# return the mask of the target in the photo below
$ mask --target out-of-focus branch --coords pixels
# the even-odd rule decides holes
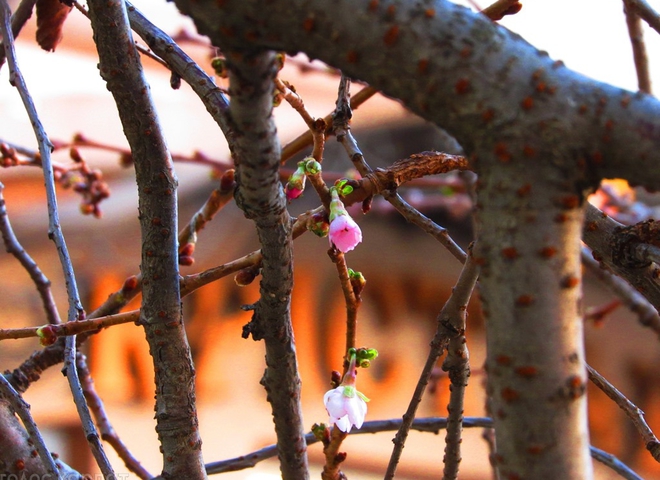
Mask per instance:
[[[53,458],[48,450],[42,437],[29,411],[29,405],[24,401],[20,395],[11,385],[4,376],[0,375],[0,397],[10,405],[12,410],[19,416],[29,436],[31,442],[39,456],[47,473],[54,478],[60,479],[57,467]],[[4,402],[0,402],[0,408],[7,408]],[[4,428],[2,431],[3,436],[8,435]],[[31,456],[26,455],[24,458]]]
[[[644,412],[634,404],[605,378],[589,365],[586,366],[589,375],[589,379],[612,400],[620,407],[633,423],[635,427],[642,437],[646,448],[657,462],[660,462],[660,442],[651,430],[644,417]]]
[[[627,282],[620,277],[611,273],[608,269],[601,267],[600,263],[595,260],[592,253],[583,248],[581,256],[583,264],[608,288],[633,312],[637,314],[641,324],[650,328],[660,337],[660,316],[657,311],[641,293],[636,290]]]
[[[497,21],[501,20],[504,16],[517,14],[522,8],[522,4],[517,0],[499,0],[485,8],[480,12],[492,20]]]
[[[659,33],[660,33],[660,15],[644,0],[623,0],[626,8],[637,13],[641,18],[647,22],[649,26]]]
[[[24,26],[32,15],[36,1],[37,0],[21,0],[21,1],[15,10],[11,18],[11,29],[13,37],[17,37]],[[6,56],[5,49],[0,47],[0,67],[5,64]]]
[[[634,8],[629,8],[628,4],[628,0],[624,0],[624,11],[629,35],[633,53],[634,62],[636,70],[638,82],[638,87],[641,92],[652,94],[648,58],[646,48],[644,41],[642,25],[641,20]]]

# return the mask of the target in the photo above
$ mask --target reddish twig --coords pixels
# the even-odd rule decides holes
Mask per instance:
[[[628,0],[623,0],[625,17],[630,40],[633,52],[633,56],[638,80],[638,87],[641,92],[652,94],[651,83],[648,58],[643,36],[643,32],[641,19],[634,8],[630,8]]]

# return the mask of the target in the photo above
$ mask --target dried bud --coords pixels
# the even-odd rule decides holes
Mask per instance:
[[[242,287],[251,284],[260,273],[260,268],[256,266],[251,266],[241,270],[235,275],[234,280],[237,285]]]
[[[133,291],[138,285],[138,278],[134,275],[130,275],[125,281],[121,289],[123,293],[127,293]]]
[[[54,344],[57,339],[57,335],[52,325],[46,325],[37,329],[37,334],[40,340],[40,344],[45,347]]]
[[[83,162],[82,156],[80,154],[79,150],[75,147],[71,147],[69,151],[69,155],[72,160],[77,163],[79,163]]]
[[[220,190],[224,192],[233,191],[236,186],[235,177],[235,173],[234,169],[230,169],[225,171],[220,179]]]
[[[126,152],[121,154],[119,161],[121,167],[127,168],[132,167],[133,163],[134,165],[134,160],[132,155],[130,152]]]

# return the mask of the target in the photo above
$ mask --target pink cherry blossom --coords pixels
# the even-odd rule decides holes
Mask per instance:
[[[324,396],[324,403],[329,416],[329,423],[336,425],[342,432],[349,433],[353,426],[359,429],[363,425],[367,410],[367,406],[363,395],[350,385],[340,385],[340,386],[327,392]]]
[[[330,242],[336,246],[340,251],[345,253],[354,249],[362,240],[362,233],[356,222],[347,214],[342,214],[335,217],[330,223],[329,236]]]

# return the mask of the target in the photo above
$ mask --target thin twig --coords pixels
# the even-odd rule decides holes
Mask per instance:
[[[644,417],[644,412],[633,403],[605,378],[589,365],[586,365],[587,370],[590,380],[621,408],[624,412],[631,420],[633,424],[642,437],[646,448],[657,462],[660,462],[660,442],[648,425]]]
[[[31,17],[37,0],[21,0],[21,1],[15,10],[11,18],[11,28],[14,39],[18,36],[23,27]],[[0,46],[0,69],[4,64],[6,57],[5,49]]]
[[[290,142],[282,148],[281,157],[281,162],[283,163],[302,150],[313,143],[313,136],[312,132],[308,130]],[[363,103],[376,94],[378,91],[371,87],[365,87],[351,98],[351,108],[356,109]],[[326,130],[326,136],[332,133],[331,127],[333,119],[333,112],[324,117],[323,119],[328,126],[328,130]]]
[[[19,242],[14,232],[9,219],[3,194],[4,186],[0,181],[0,230],[5,245],[6,251],[14,256],[23,266],[28,273],[35,284],[38,292],[41,298],[48,323],[53,324],[58,324],[61,322],[54,298],[52,294],[51,283],[36,263]]]
[[[613,455],[606,452],[596,447],[591,446],[590,451],[592,458],[600,462],[618,474],[623,478],[627,480],[644,480],[644,479]]]
[[[32,125],[38,143],[46,189],[49,218],[49,228],[48,235],[54,242],[56,246],[64,274],[69,306],[68,313],[68,321],[74,321],[84,318],[84,314],[72,264],[60,225],[55,188],[55,180],[50,156],[52,145],[45,132],[16,61],[13,36],[9,25],[10,13],[7,3],[3,3],[1,7],[3,17],[1,26],[5,50],[10,70],[10,81],[18,90]],[[64,351],[65,367],[65,372],[84,431],[92,452],[103,474],[107,477],[115,474],[104,452],[85,401],[75,365],[76,347],[76,339],[73,335],[67,339]]]
[[[393,479],[410,429],[414,421],[416,412],[420,403],[434,367],[438,359],[446,349],[453,338],[459,338],[464,335],[464,331],[466,308],[477,280],[479,271],[479,267],[473,259],[472,255],[468,255],[452,293],[439,314],[437,330],[431,343],[431,348],[401,425],[394,440],[394,446],[384,479]],[[455,405],[457,398],[450,406],[459,409],[449,414],[454,430],[451,441],[455,443],[460,442],[459,432],[462,427],[462,407]],[[449,467],[453,472],[445,470],[445,474],[456,475],[458,464],[460,460],[460,449],[457,443],[446,449],[445,462],[454,465]]]
[[[652,94],[651,83],[648,58],[646,48],[644,41],[641,19],[634,8],[629,8],[629,4],[628,0],[623,0],[625,17],[633,53],[634,62],[636,70],[638,82],[638,87],[640,91],[648,94]]]
[[[275,457],[278,452],[276,445],[270,445],[259,450],[234,458],[206,464],[206,473],[212,475],[252,468],[262,461]],[[592,457],[601,462],[623,477],[630,480],[643,480],[628,467],[615,457],[592,446],[590,450]],[[402,419],[384,420],[365,422],[359,430],[353,429],[349,435],[372,434],[398,430],[402,423]],[[416,419],[410,428],[417,431],[437,434],[447,427],[448,420],[444,417],[433,417],[429,418]],[[467,417],[462,420],[464,428],[493,428],[492,419],[485,417]],[[312,445],[321,441],[312,433],[308,433],[303,437],[307,445]]]
[[[315,118],[309,113],[305,107],[303,100],[298,93],[293,90],[288,83],[286,83],[277,77],[274,81],[276,89],[280,92],[282,96],[292,108],[298,112],[310,130],[314,130]]]
[[[333,262],[336,266],[346,306],[346,341],[345,352],[352,348],[356,348],[357,328],[357,315],[358,309],[361,303],[361,298],[357,296],[351,282],[344,253],[333,247],[329,249],[328,254]],[[349,365],[348,356],[346,356],[344,362],[344,373],[346,373],[346,369]]]
[[[165,61],[171,70],[187,82],[200,99],[212,117],[221,129],[231,148],[233,140],[233,132],[228,115],[229,102],[220,88],[216,86],[212,78],[208,75],[164,32],[154,25],[127,1],[128,16],[131,27],[159,57]]]
[[[462,426],[465,392],[470,374],[469,355],[465,333],[466,329],[467,304],[476,284],[479,269],[472,261],[472,255],[469,253],[464,268],[470,270],[460,277],[452,294],[457,296],[456,302],[448,301],[456,310],[441,313],[441,319],[444,313],[447,323],[444,328],[451,327],[453,333],[447,345],[447,354],[442,366],[443,371],[448,372],[450,383],[450,400],[447,406],[448,416],[448,423],[445,441],[446,445],[445,449],[443,478],[447,480],[458,478],[459,465],[461,460]]]
[[[660,33],[660,15],[644,0],[624,0],[627,8],[636,12],[641,18],[647,22],[649,26],[655,30],[656,32]]]
[[[144,47],[136,42],[134,42],[136,49],[142,54],[148,57],[158,63],[164,67],[169,69],[168,64],[147,48]],[[74,1],[73,6],[84,16],[89,20],[89,13],[87,9],[83,5],[76,1]]]
[[[2,374],[0,376],[0,397],[5,399],[20,418],[27,432],[32,443],[44,465],[49,477],[60,479],[60,475],[54,460],[45,444],[40,432],[29,411],[30,407]]]

